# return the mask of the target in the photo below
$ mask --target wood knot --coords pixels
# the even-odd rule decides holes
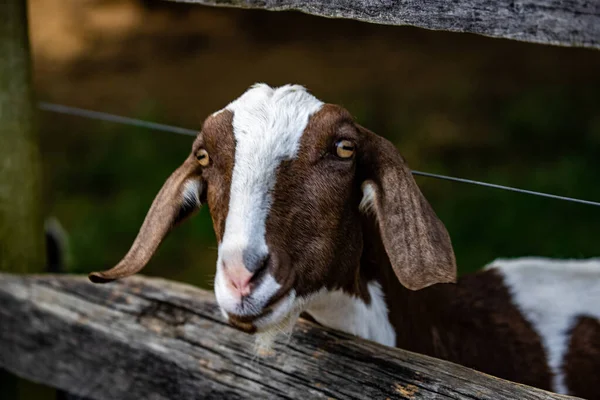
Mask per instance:
[[[405,398],[411,399],[415,398],[415,395],[418,391],[418,387],[414,385],[410,384],[408,384],[405,386],[397,382],[394,386],[395,391],[399,394],[403,396]]]
[[[186,324],[189,318],[188,312],[169,303],[155,302],[142,311],[137,319],[139,324],[156,333],[165,336],[173,337],[178,336],[178,328]]]

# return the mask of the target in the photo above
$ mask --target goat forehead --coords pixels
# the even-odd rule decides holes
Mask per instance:
[[[263,84],[257,84],[247,91],[239,98],[225,108],[233,113],[232,127],[236,144],[234,170],[232,178],[233,189],[250,189],[249,185],[258,184],[266,189],[270,189],[273,182],[275,171],[281,161],[291,159],[296,156],[302,135],[309,121],[310,117],[322,107],[323,103],[307,92],[303,87],[296,85],[288,85],[277,88],[272,88]]]
[[[232,127],[236,143],[231,185],[229,211],[226,222],[224,242],[235,236],[236,245],[245,246],[257,241],[253,247],[265,248],[265,222],[271,202],[269,195],[275,184],[277,168],[282,161],[295,158],[299,148],[300,140],[311,116],[320,110],[324,104],[299,85],[286,85],[275,89],[263,84],[254,86],[225,108],[233,113]]]
[[[262,148],[276,152],[275,156],[284,157],[293,157],[297,149],[299,141],[311,115],[315,113],[322,107],[323,103],[307,92],[302,86],[294,85],[287,85],[277,88],[272,88],[263,84],[254,86],[225,108],[233,113],[233,132],[238,146]],[[273,148],[266,149],[267,145]]]

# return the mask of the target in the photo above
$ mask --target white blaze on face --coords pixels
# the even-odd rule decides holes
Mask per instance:
[[[263,83],[254,86],[225,108],[233,113],[233,131],[236,144],[230,191],[230,201],[223,239],[219,246],[219,253],[215,283],[217,299],[225,311],[236,312],[225,305],[236,303],[223,283],[222,268],[223,259],[235,263],[244,263],[244,258],[248,252],[259,257],[266,256],[269,250],[266,243],[265,226],[271,203],[270,191],[274,188],[277,169],[282,161],[293,159],[297,154],[301,137],[312,115],[322,107],[323,103],[307,92],[302,86],[288,85],[273,89]],[[278,287],[272,281],[270,285],[262,285],[255,289],[249,300],[254,296],[257,304],[274,294]]]

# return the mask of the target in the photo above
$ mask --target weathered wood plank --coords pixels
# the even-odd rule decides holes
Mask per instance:
[[[295,10],[315,15],[332,18],[345,18],[386,25],[406,25],[435,30],[476,33],[487,36],[554,45],[600,48],[600,1],[594,0],[407,0],[398,1],[391,0],[173,0],[183,2],[215,6],[263,9],[273,11]]]
[[[61,276],[24,276],[0,274],[0,366],[20,376],[93,399],[302,398],[374,399],[397,398],[422,399],[442,398],[465,399],[566,399],[566,397],[497,379],[451,363],[380,345],[317,326],[307,321],[300,321],[291,337],[277,342],[275,354],[265,358],[257,357],[253,351],[252,337],[236,330],[224,323],[211,294],[202,290],[164,280],[136,277],[106,285],[93,285],[83,277]]]

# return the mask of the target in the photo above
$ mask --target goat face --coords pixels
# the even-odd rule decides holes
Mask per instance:
[[[349,291],[361,284],[359,269],[363,243],[362,219],[367,208],[378,223],[381,238],[397,278],[409,289],[418,289],[437,282],[449,282],[455,280],[455,261],[447,232],[418,189],[407,166],[392,144],[355,123],[348,112],[339,106],[324,104],[300,87],[287,85],[276,89],[257,84],[224,109],[208,117],[193,145],[192,153],[167,181],[157,196],[131,249],[122,261],[111,270],[89,275],[93,282],[104,282],[130,275],[142,269],[169,230],[206,201],[210,210],[219,246],[215,287],[217,300],[224,314],[233,325],[248,332],[268,330],[293,322],[310,301],[320,293],[339,289]]]

